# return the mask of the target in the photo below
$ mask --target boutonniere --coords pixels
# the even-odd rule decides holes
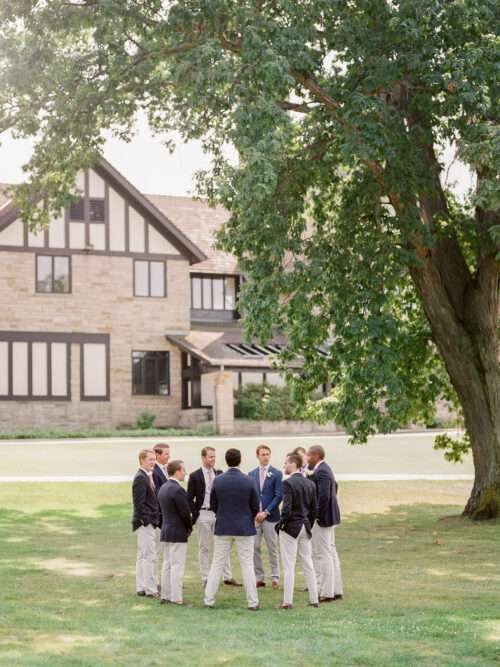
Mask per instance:
[[[266,474],[266,478],[271,478],[273,475],[273,473],[269,471]]]

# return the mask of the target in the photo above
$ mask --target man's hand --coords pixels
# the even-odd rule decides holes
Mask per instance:
[[[260,511],[256,516],[256,522],[260,524],[261,523],[267,519],[268,513],[265,511]]]

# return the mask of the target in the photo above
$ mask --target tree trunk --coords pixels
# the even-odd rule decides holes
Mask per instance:
[[[475,472],[473,488],[463,514],[477,520],[500,517],[500,376],[497,322],[498,318],[498,264],[493,257],[484,262],[461,296],[462,309],[459,317],[447,292],[446,279],[441,270],[441,262],[446,260],[439,252],[435,252],[420,266],[412,269],[411,273],[432,331],[434,340],[443,358],[452,383],[456,391],[463,410],[466,428],[470,438]]]

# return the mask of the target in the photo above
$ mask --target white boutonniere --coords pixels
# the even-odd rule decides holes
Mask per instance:
[[[273,475],[273,473],[269,471],[266,474],[266,478],[271,478]]]

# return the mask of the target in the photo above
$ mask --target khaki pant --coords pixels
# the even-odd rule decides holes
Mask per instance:
[[[137,548],[136,571],[136,591],[151,594],[157,593],[157,585],[155,573],[155,559],[156,555],[155,532],[155,528],[151,525],[146,526],[140,526],[137,531]]]
[[[310,603],[315,604],[318,602],[318,595],[316,577],[312,559],[311,538],[309,538],[304,525],[296,539],[292,537],[282,530],[279,534],[280,548],[283,570],[283,583],[284,589],[283,604],[293,604],[293,595],[295,579],[295,568],[297,557],[299,558],[308,592]]]
[[[255,574],[257,582],[264,581],[265,577],[261,551],[263,538],[265,539],[269,555],[271,570],[271,579],[278,581],[280,577],[278,543],[278,536],[275,530],[276,523],[265,520],[261,523],[256,523],[255,527],[257,532],[254,545],[254,562]]]
[[[208,578],[210,564],[209,563],[209,551],[210,543],[213,542],[213,536],[216,517],[214,512],[202,509],[197,520],[198,556],[201,578],[204,585]],[[232,579],[232,574],[229,554],[224,567],[223,574],[224,581]]]
[[[187,542],[181,543],[166,542],[161,544],[163,545],[164,555],[161,582],[161,598],[173,602],[183,602],[183,581],[185,568],[187,549]]]
[[[245,589],[247,597],[248,608],[258,606],[259,602],[257,592],[253,561],[254,536],[236,536],[214,535],[214,550],[212,562],[205,591],[204,604],[212,606],[215,602],[216,595],[221,581],[224,568],[231,550],[232,545],[235,544],[237,551]]]
[[[341,576],[340,563],[335,545],[335,532],[334,527],[321,527],[315,522],[312,531],[312,551],[314,567],[316,572],[317,582],[320,597],[327,597],[331,598],[336,595],[343,594],[342,580]]]
[[[161,562],[164,552],[163,544],[165,544],[161,542],[161,528],[155,528],[155,545],[154,568],[155,576],[157,583],[158,588],[160,587],[162,570],[161,566]]]

